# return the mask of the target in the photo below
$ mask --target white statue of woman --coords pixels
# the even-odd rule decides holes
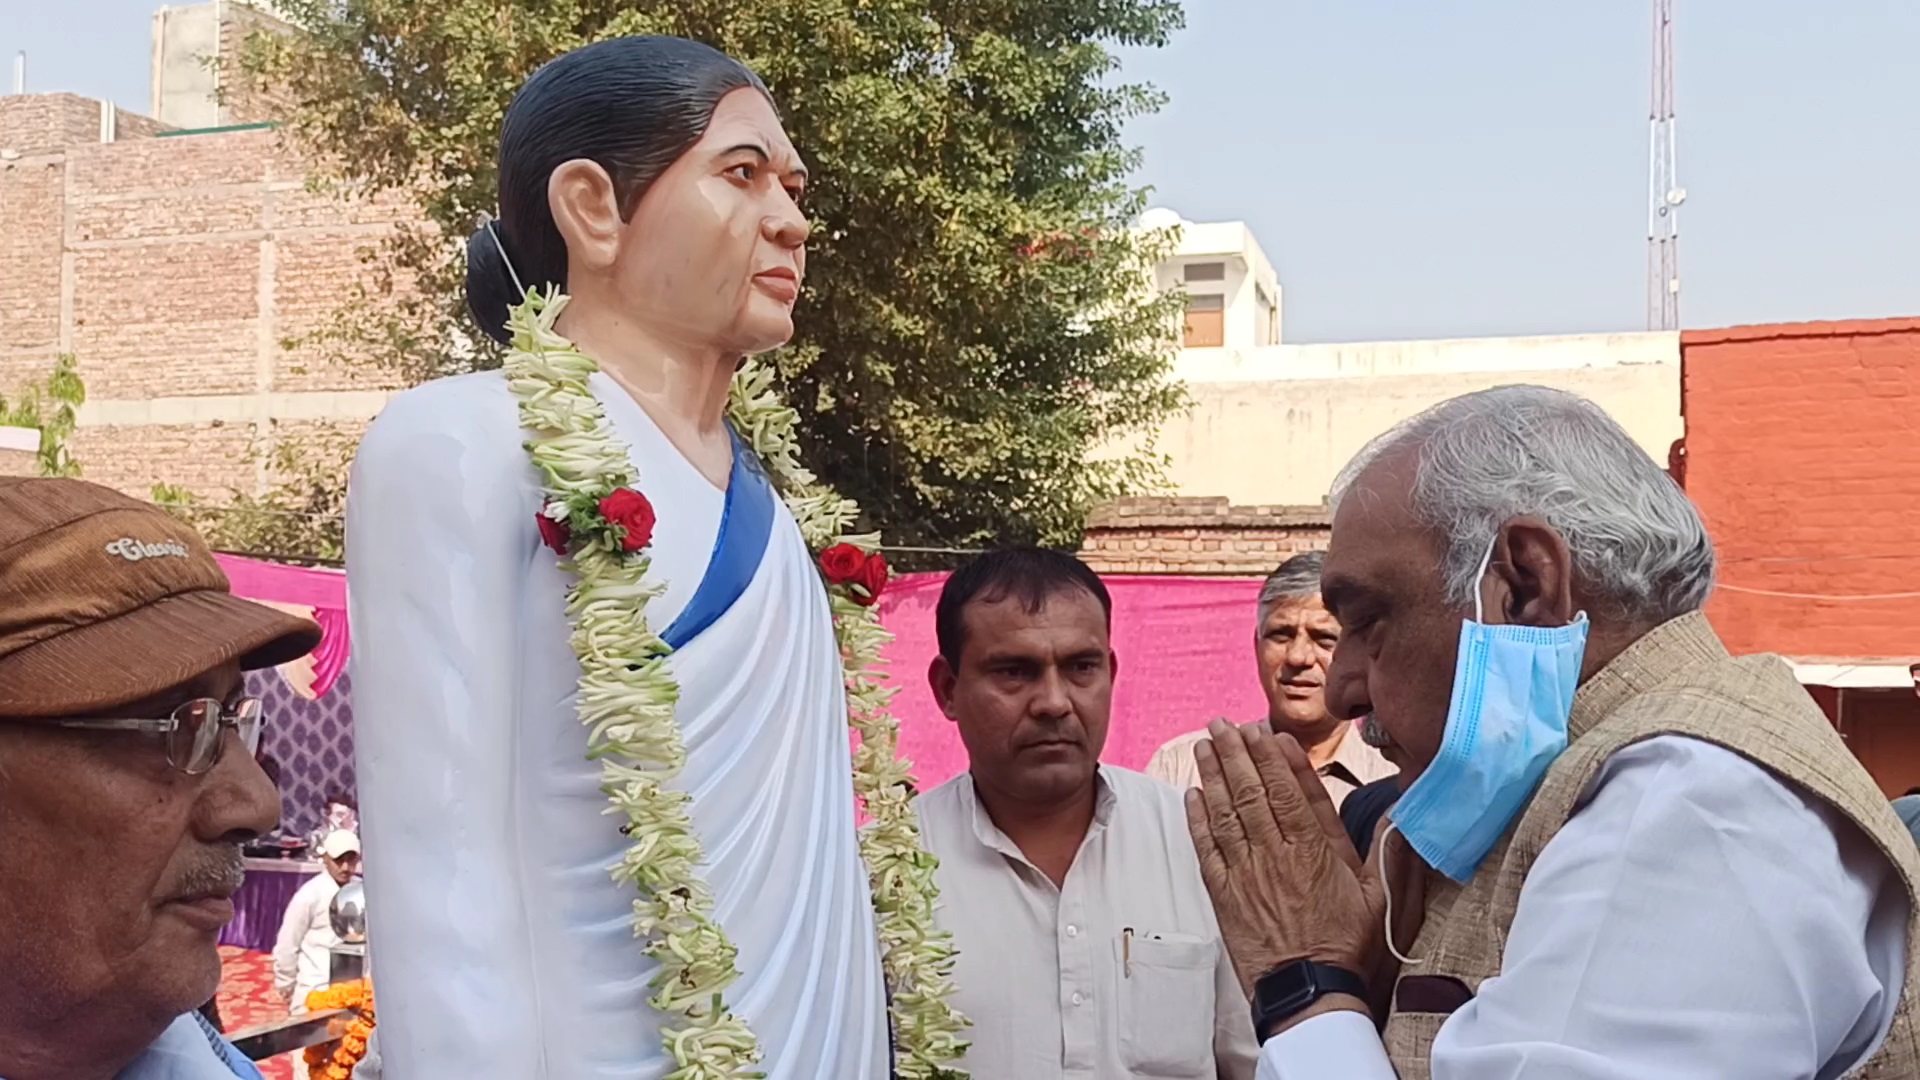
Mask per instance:
[[[725,1004],[750,1024],[773,1080],[883,1080],[890,1070],[887,1006],[869,888],[858,851],[842,665],[818,568],[792,518],[724,419],[730,381],[742,357],[781,346],[791,335],[809,225],[796,206],[807,175],[758,77],[718,51],[678,38],[620,38],[562,56],[533,75],[506,113],[500,156],[500,220],[469,242],[468,298],[479,323],[497,338],[524,288],[560,288],[571,297],[555,329],[600,365],[589,384],[656,514],[647,580],[665,587],[644,615],[669,643],[687,764],[672,786],[687,791],[717,920],[737,947],[739,973]],[[530,463],[514,395],[499,372],[441,379],[398,396],[369,430],[354,467],[347,516],[359,787],[384,1073],[390,1080],[656,1078],[672,1068],[647,984],[656,967],[633,933],[633,892],[608,876],[630,844],[609,808],[573,702],[582,669],[569,642],[568,577],[541,539],[542,479]]]

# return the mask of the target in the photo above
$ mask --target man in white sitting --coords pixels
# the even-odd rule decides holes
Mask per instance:
[[[981,1080],[1064,1080],[1068,1078],[1201,1077],[1251,1080],[1255,1050],[1250,1018],[1219,936],[1176,791],[1133,772],[1098,764],[1109,721],[1115,661],[1109,642],[1110,597],[1096,575],[1071,555],[1024,549],[988,553],[952,575],[935,612],[941,651],[928,672],[935,696],[968,747],[970,770],[916,800],[926,844],[939,861],[937,921],[958,948],[955,1003],[973,1022],[962,1067]]]
[[[360,843],[355,833],[335,829],[324,838],[318,852],[324,871],[305,883],[292,897],[284,914],[274,952],[275,992],[289,1004],[292,1016],[307,1013],[305,1001],[309,993],[330,985],[331,953],[340,941],[332,926],[331,906],[335,896],[360,870]]]
[[[1266,579],[1258,598],[1255,631],[1255,658],[1260,685],[1268,703],[1267,724],[1274,732],[1289,734],[1304,748],[1336,810],[1355,789],[1394,775],[1396,769],[1376,750],[1359,738],[1353,724],[1330,714],[1326,704],[1327,667],[1341,634],[1340,622],[1325,608],[1320,595],[1320,577],[1325,553],[1311,550],[1289,558]],[[1148,775],[1181,789],[1199,786],[1200,778],[1193,747],[1207,735],[1203,728],[1174,738],[1156,750],[1145,771]]]

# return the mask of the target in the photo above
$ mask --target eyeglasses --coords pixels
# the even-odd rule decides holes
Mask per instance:
[[[186,701],[164,718],[62,718],[43,722],[57,727],[86,730],[135,731],[165,735],[169,765],[189,775],[202,775],[220,761],[225,742],[223,732],[230,728],[236,731],[250,755],[257,752],[262,728],[263,703],[257,698],[239,698],[229,707],[214,698]]]

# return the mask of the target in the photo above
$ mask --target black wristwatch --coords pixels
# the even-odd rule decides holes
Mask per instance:
[[[1361,977],[1348,970],[1307,960],[1298,960],[1273,969],[1258,978],[1254,984],[1251,1005],[1253,1026],[1258,1040],[1264,1043],[1273,1027],[1302,1011],[1328,994],[1348,994],[1364,1001],[1368,995],[1367,985]]]

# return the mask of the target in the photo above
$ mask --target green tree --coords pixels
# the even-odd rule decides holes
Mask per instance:
[[[806,210],[817,225],[795,342],[773,359],[778,376],[799,412],[807,465],[862,506],[893,543],[937,547],[1012,540],[1075,545],[1091,505],[1158,485],[1163,462],[1151,453],[1097,453],[1114,444],[1134,444],[1185,401],[1169,376],[1178,298],[1150,295],[1149,272],[1171,237],[1130,230],[1145,197],[1127,181],[1137,156],[1122,140],[1121,123],[1160,104],[1151,88],[1117,82],[1114,46],[1161,46],[1182,22],[1177,0],[434,0],[278,0],[304,34],[253,38],[246,66],[291,101],[290,128],[328,161],[331,181],[361,192],[401,189],[417,199],[428,226],[401,234],[390,258],[422,287],[396,299],[376,280],[347,336],[409,380],[499,363],[465,322],[455,245],[495,203],[497,131],[513,90],[544,60],[593,40],[628,33],[670,33],[704,40],[744,60],[766,79],[814,173]]]
[[[85,403],[86,392],[72,355],[62,354],[56,360],[52,371],[45,380],[30,384],[18,393],[11,404],[0,396],[0,426],[36,428],[40,431],[37,468],[40,475],[48,477],[77,477],[81,475],[80,465],[69,454],[66,445],[77,425],[78,408]]]

